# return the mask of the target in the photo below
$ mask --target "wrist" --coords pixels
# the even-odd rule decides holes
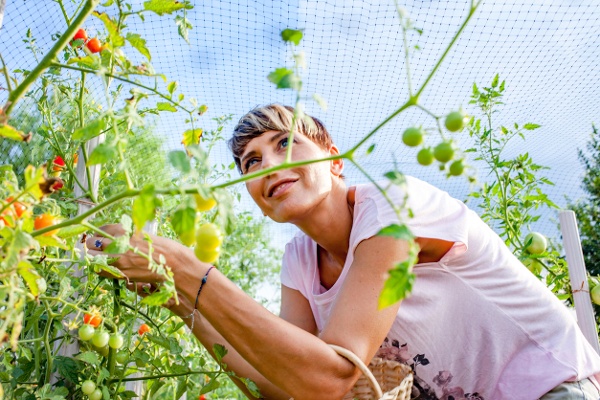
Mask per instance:
[[[203,277],[212,265],[199,261],[195,256],[192,249],[186,247],[186,251],[179,252],[180,259],[171,267],[176,288],[178,293],[183,296],[193,305],[194,302]],[[190,310],[188,314],[192,311]]]

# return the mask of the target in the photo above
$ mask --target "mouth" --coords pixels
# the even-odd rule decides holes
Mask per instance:
[[[268,192],[268,196],[266,197],[276,197],[281,194],[283,193],[297,181],[297,179],[285,179],[277,182],[270,187],[269,186]]]

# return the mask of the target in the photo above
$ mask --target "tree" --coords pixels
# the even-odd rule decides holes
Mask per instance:
[[[593,125],[593,130],[590,141],[586,145],[587,152],[579,148],[578,154],[579,160],[583,164],[585,171],[582,181],[582,188],[586,192],[587,197],[569,206],[575,211],[578,221],[582,247],[586,268],[591,275],[600,275],[600,134],[597,127]]]

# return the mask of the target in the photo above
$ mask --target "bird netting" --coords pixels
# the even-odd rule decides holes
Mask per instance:
[[[408,99],[406,57],[398,11],[393,1],[346,1],[324,0],[287,2],[249,1],[196,1],[185,16],[192,27],[187,44],[180,36],[174,19],[145,14],[143,20],[134,16],[128,20],[128,30],[139,34],[152,54],[151,66],[178,83],[179,91],[209,107],[198,123],[205,131],[215,127],[214,117],[233,115],[224,131],[228,137],[236,120],[254,106],[276,102],[293,105],[296,94],[289,90],[279,90],[266,78],[273,70],[293,63],[290,47],[281,41],[280,32],[286,28],[301,29],[304,37],[296,50],[304,52],[307,68],[301,71],[305,111],[323,121],[342,150],[350,148]],[[542,127],[526,133],[526,141],[516,137],[506,148],[507,158],[527,151],[537,163],[550,168],[542,172],[556,185],[543,187],[553,201],[564,207],[566,195],[575,200],[583,194],[580,186],[582,169],[576,151],[585,147],[600,112],[600,6],[596,0],[568,1],[483,1],[420,97],[419,101],[437,116],[462,107],[469,115],[478,112],[469,102],[474,82],[480,87],[489,86],[496,73],[506,82],[505,97],[495,116],[495,126],[536,123]],[[30,70],[67,25],[64,15],[73,15],[76,4],[66,1],[63,9],[54,1],[38,2],[15,0],[8,2],[0,35],[2,56],[9,70]],[[427,78],[469,12],[469,1],[406,1],[399,4],[423,33],[411,29],[408,35],[411,83],[417,89]],[[377,144],[370,155],[358,157],[361,164],[376,180],[395,166],[404,173],[425,179],[463,200],[472,188],[464,177],[448,178],[434,166],[422,167],[415,160],[416,151],[401,144],[402,130],[412,125],[433,126],[431,116],[416,107],[401,114],[377,132],[367,144]],[[164,140],[164,151],[180,147],[182,132],[188,129],[185,113],[161,113],[151,128]],[[107,103],[101,78],[88,77],[86,83],[91,96],[100,106]],[[556,231],[555,210],[543,209],[536,229],[551,235]],[[102,20],[91,16],[84,24],[91,36],[106,34]],[[474,161],[475,154],[467,154],[469,163],[476,168],[479,184],[491,178],[485,165]],[[348,165],[345,175],[350,184],[366,181],[365,175]],[[473,140],[464,132],[451,135],[463,150],[473,145]],[[224,145],[213,154],[215,163],[230,164],[231,158]],[[18,110],[32,116],[38,112],[36,102],[25,100]],[[7,141],[0,142],[0,164],[11,161]],[[325,111],[309,98],[317,92],[329,105]],[[130,47],[131,58],[143,62],[145,58]],[[291,230],[276,238],[284,243]],[[33,134],[41,122],[33,117]],[[100,9],[110,15],[111,7]],[[133,1],[134,8],[144,2]],[[130,95],[123,89],[122,99]]]

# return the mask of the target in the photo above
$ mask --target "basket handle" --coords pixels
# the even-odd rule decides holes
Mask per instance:
[[[383,394],[379,384],[375,378],[372,373],[361,359],[356,356],[353,352],[342,347],[335,345],[329,344],[330,347],[340,355],[352,362],[355,366],[359,368],[360,370],[370,382],[373,389],[375,390],[377,398],[382,398]]]

